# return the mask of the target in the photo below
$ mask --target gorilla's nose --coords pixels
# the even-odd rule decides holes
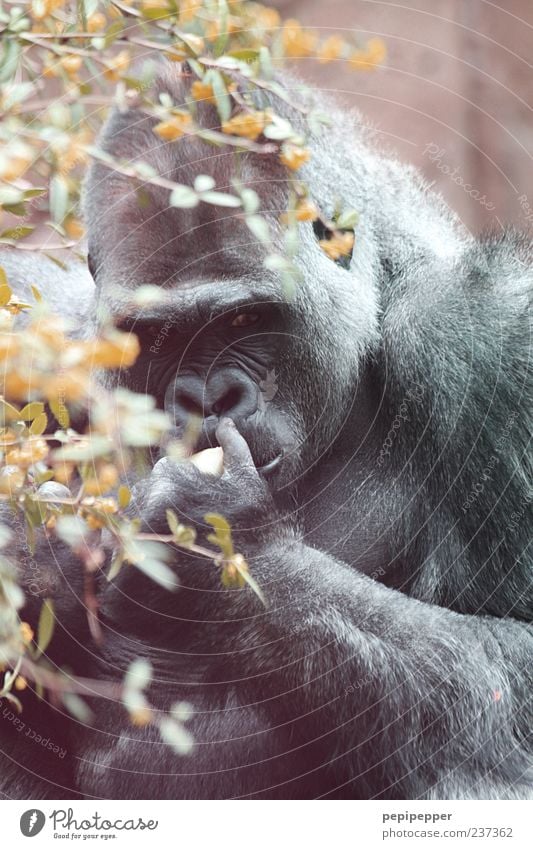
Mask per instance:
[[[196,376],[183,376],[176,379],[171,397],[171,411],[176,425],[185,424],[192,414],[203,419],[214,417],[218,419],[227,415],[235,421],[243,420],[257,410],[258,396],[258,387],[248,376],[235,369],[229,368],[213,374],[205,381]]]

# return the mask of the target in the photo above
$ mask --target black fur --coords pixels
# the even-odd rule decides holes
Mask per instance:
[[[236,212],[203,204],[189,211],[168,208],[168,191],[142,187],[150,202],[138,203],[138,185],[98,164],[91,169],[85,199],[91,266],[101,304],[140,334],[144,350],[138,365],[120,376],[121,384],[154,394],[172,413],[180,433],[192,403],[205,415],[200,445],[223,444],[227,469],[220,480],[163,459],[134,491],[147,529],[164,530],[167,506],[203,531],[206,510],[225,513],[269,603],[265,611],[250,590],[222,590],[215,568],[193,556],[175,555],[180,591],[168,593],[129,567],[102,591],[103,649],[96,649],[84,632],[79,567],[64,553],[51,552],[65,579],[57,590],[61,624],[50,651],[53,660],[87,676],[117,680],[137,654],[152,660],[155,681],[149,696],[161,710],[180,698],[193,704],[194,752],[180,759],[150,729],[129,727],[121,705],[93,700],[94,726],[66,720],[59,710],[29,704],[25,716],[66,747],[65,760],[43,754],[5,719],[0,725],[5,760],[0,786],[9,797],[194,798],[519,798],[532,796],[531,694],[532,621],[531,520],[531,240],[514,233],[475,241],[413,171],[377,153],[356,117],[348,119],[326,103],[333,127],[312,137],[312,161],[301,171],[315,201],[330,215],[338,201],[361,215],[350,269],[335,264],[321,251],[311,224],[302,225],[301,278],[287,295],[275,273],[262,268],[259,247]],[[102,146],[122,158],[147,162],[165,176],[191,186],[197,173],[212,174],[220,191],[229,186],[234,162],[230,153],[187,138],[165,145],[152,133],[153,121],[134,109],[114,114],[103,133]],[[276,223],[287,202],[286,174],[272,156],[240,155],[240,179],[259,193],[276,236],[282,238]],[[132,313],[130,292],[143,282],[165,287],[167,306]],[[236,334],[229,322],[243,305],[263,313],[263,323]],[[173,67],[157,83],[180,105],[188,85]],[[269,476],[255,469],[281,453],[283,460]],[[275,107],[300,126],[300,113],[277,101]],[[213,109],[199,115],[204,125],[217,125]],[[294,99],[321,101],[298,90]]]

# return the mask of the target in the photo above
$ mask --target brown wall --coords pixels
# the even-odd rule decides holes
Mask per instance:
[[[294,15],[303,24],[320,27],[324,33],[342,31],[363,38],[378,35],[385,39],[389,53],[387,66],[373,73],[350,72],[341,61],[323,67],[310,59],[300,61],[301,72],[324,89],[335,91],[347,107],[357,106],[381,132],[384,144],[403,159],[418,165],[472,230],[499,229],[501,222],[512,222],[522,228],[527,226],[525,202],[519,198],[526,194],[533,223],[533,115],[533,2],[529,0],[418,0],[280,0],[275,4],[286,15]],[[455,184],[449,174],[455,170],[455,180],[463,180],[471,189]],[[425,146],[433,145],[430,151],[442,151],[433,162]]]

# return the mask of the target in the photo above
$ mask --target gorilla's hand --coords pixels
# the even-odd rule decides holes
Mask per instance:
[[[156,463],[150,477],[138,486],[134,494],[139,504],[145,530],[155,533],[168,533],[166,510],[173,510],[183,524],[193,526],[200,530],[212,530],[205,522],[205,514],[213,512],[223,515],[230,524],[238,542],[246,550],[269,542],[274,537],[279,540],[281,519],[268,488],[255,467],[248,444],[231,419],[225,418],[219,424],[215,434],[224,453],[224,471],[220,477],[199,471],[192,463],[185,461],[177,463],[166,457]]]

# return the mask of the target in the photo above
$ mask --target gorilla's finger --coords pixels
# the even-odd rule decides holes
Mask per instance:
[[[231,474],[237,471],[243,471],[256,472],[255,465],[248,444],[245,439],[240,433],[232,419],[226,417],[221,420],[216,431],[216,436],[224,452],[224,464],[225,470]]]

